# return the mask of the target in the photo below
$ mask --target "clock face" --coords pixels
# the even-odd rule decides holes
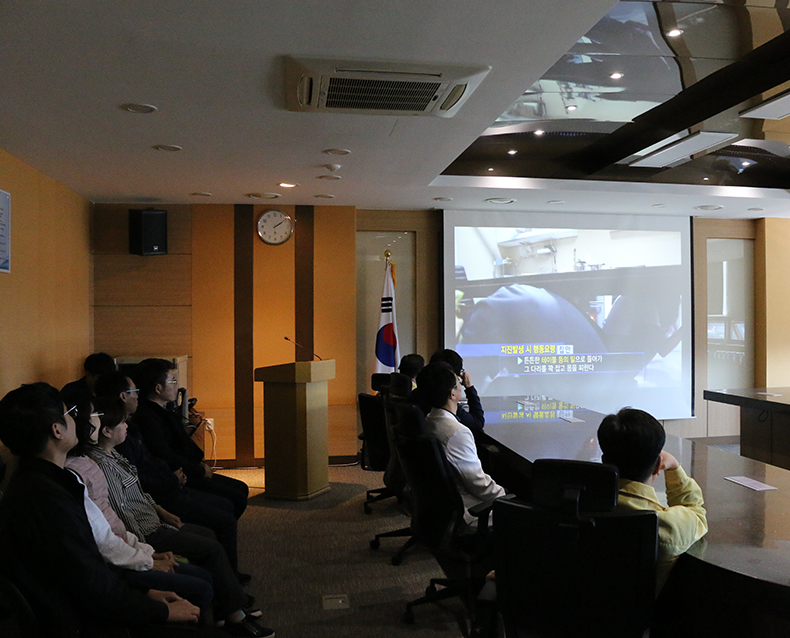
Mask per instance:
[[[285,213],[279,210],[272,209],[265,212],[260,216],[257,225],[259,238],[265,243],[273,245],[278,245],[287,241],[293,233],[294,227],[292,218]]]

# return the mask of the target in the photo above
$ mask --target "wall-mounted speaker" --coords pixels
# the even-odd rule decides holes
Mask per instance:
[[[167,239],[167,210],[146,209],[142,210],[136,209],[129,209],[129,253],[146,256],[153,255],[167,254],[168,250]]]

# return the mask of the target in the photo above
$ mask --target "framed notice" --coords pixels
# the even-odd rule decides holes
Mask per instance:
[[[0,272],[10,272],[10,194],[0,190]]]

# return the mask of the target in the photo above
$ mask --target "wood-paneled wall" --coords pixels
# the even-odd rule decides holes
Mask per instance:
[[[192,221],[190,205],[159,206],[168,212],[168,254],[152,256],[130,255],[128,248],[128,209],[145,208],[145,204],[98,204],[94,205],[92,247],[94,255],[94,277],[95,349],[116,356],[167,356],[192,355]]]
[[[235,357],[241,343],[234,331],[234,300],[238,285],[251,287],[253,299],[253,338],[250,344],[254,368],[294,361],[294,346],[283,339],[294,338],[295,314],[295,260],[293,240],[281,246],[268,246],[256,239],[254,219],[268,207],[256,205],[250,217],[249,238],[253,259],[251,276],[234,272],[234,252],[237,240],[245,241],[243,229],[237,238],[233,205],[156,206],[168,210],[169,255],[144,257],[128,254],[128,208],[145,208],[143,204],[96,205],[94,214],[96,347],[117,356],[190,355],[190,394],[198,398],[197,408],[215,421],[216,451],[211,436],[204,438],[208,454],[224,461],[236,458]],[[337,359],[337,378],[329,384],[330,455],[336,456],[354,455],[357,449],[355,403],[355,250],[356,210],[352,207],[319,207],[314,210],[314,259],[315,349],[322,357]],[[254,414],[254,459],[265,458],[262,385],[256,384]],[[294,207],[278,207],[293,215]]]

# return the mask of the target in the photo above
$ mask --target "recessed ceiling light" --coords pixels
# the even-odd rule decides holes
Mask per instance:
[[[281,194],[269,192],[268,192],[260,194],[261,198],[266,199],[273,199],[280,198]]]
[[[545,131],[541,129],[538,129],[534,131],[534,135],[537,136],[541,136],[545,134]]]
[[[485,201],[489,203],[496,204],[511,204],[516,202],[516,199],[506,198],[499,198],[496,197],[492,198],[487,198]]]
[[[140,114],[148,114],[158,111],[157,107],[153,105],[147,104],[127,103],[129,104],[122,104],[120,107],[121,109],[131,113]]]
[[[326,149],[323,151],[325,154],[334,155],[347,155],[351,153],[351,151],[347,149],[344,149],[335,148],[331,149]]]
[[[330,174],[326,175],[321,175],[317,177],[320,179],[328,180],[332,180],[334,181],[342,179],[342,177],[338,175]]]
[[[181,151],[182,147],[178,145],[156,144],[152,148],[159,151],[174,152]]]
[[[330,194],[317,194],[313,196],[316,198],[329,199],[335,198],[335,196]]]
[[[442,202],[446,202],[453,201],[453,198],[449,197],[435,197],[434,200],[437,201]]]
[[[245,196],[248,198],[255,199],[259,199],[263,198],[262,194],[258,193],[247,193]]]
[[[654,208],[666,208],[667,206],[666,204],[658,203],[651,206]]]
[[[758,207],[751,207],[753,208],[748,208],[748,211],[759,212],[759,211],[763,211],[765,209]]]
[[[559,204],[563,204],[565,203],[564,200],[550,200],[546,203],[555,205]]]
[[[517,154],[518,151],[514,149],[510,149],[512,150],[508,150],[507,152],[509,155],[513,155]]]
[[[673,38],[682,35],[683,31],[683,30],[676,28],[666,32],[666,36]]]
[[[578,106],[576,105],[571,104],[566,106],[566,111],[571,112],[577,110]]]
[[[693,208],[696,210],[711,211],[720,210],[724,207],[720,205],[700,205]]]
[[[299,183],[292,183],[282,182],[278,184],[280,187],[287,188],[293,188],[299,185],[297,184]]]
[[[324,168],[325,168],[331,172],[335,172],[342,168],[342,165],[334,163],[335,164],[325,164],[321,165],[323,169]]]
[[[741,164],[743,167],[747,167],[755,163],[747,160],[744,161],[742,161]]]
[[[202,197],[211,197],[213,193],[207,192],[193,192],[189,194],[191,195],[189,196]]]
[[[621,72],[614,72],[608,76],[612,79],[616,80],[620,79],[624,77],[624,74]]]
[[[709,177],[705,177],[704,176],[703,181],[709,181],[710,179]]]
[[[489,167],[488,169],[487,167],[487,171],[491,172],[495,170],[494,169],[493,167]]]

